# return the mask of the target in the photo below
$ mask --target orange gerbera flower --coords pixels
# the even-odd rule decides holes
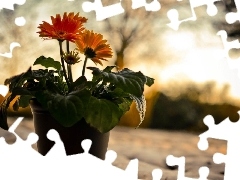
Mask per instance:
[[[83,23],[87,22],[87,18],[79,16],[79,12],[75,15],[74,16],[74,12],[72,12],[68,14],[65,12],[62,19],[61,18],[60,14],[57,14],[55,18],[52,16],[51,15],[52,25],[44,21],[43,20],[43,24],[41,24],[37,27],[41,30],[40,31],[36,33],[39,33],[39,37],[44,37],[47,39],[56,39],[60,41],[67,40],[73,42],[77,39],[78,39],[80,34],[85,28],[83,27]]]
[[[85,30],[81,35],[79,39],[75,41],[75,43],[77,47],[78,50],[82,53],[88,58],[90,58],[94,63],[98,64],[103,65],[101,61],[102,60],[108,61],[104,58],[111,58],[112,56],[112,50],[109,44],[106,44],[107,40],[103,40],[103,35],[96,33],[92,32],[94,31]]]

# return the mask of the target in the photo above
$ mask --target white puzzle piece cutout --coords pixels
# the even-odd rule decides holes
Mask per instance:
[[[235,4],[237,12],[230,12],[226,14],[225,18],[227,22],[227,23],[232,24],[236,22],[237,21],[239,21],[240,23],[240,1],[238,0],[233,1],[235,2]]]
[[[137,179],[138,163],[137,159],[131,160],[125,170],[120,169],[112,165],[117,156],[115,152],[111,150],[107,152],[105,161],[99,159],[88,153],[91,145],[91,140],[85,140],[81,143],[85,153],[67,156],[62,142],[58,133],[54,130],[50,130],[48,134],[48,138],[56,143],[46,156],[43,156],[33,149],[32,145],[37,141],[37,137],[35,133],[31,133],[25,141],[16,134],[15,130],[24,118],[18,118],[9,129],[16,137],[16,142],[10,145],[6,143],[4,138],[0,136],[0,160],[5,163],[0,163],[1,177],[11,180],[19,179],[32,180],[31,174],[39,174],[33,179],[69,179],[73,180],[82,179],[115,179],[133,180]],[[208,149],[208,138],[212,138],[224,140],[228,141],[227,154],[215,153],[212,160],[216,163],[225,163],[225,167],[224,180],[240,179],[240,173],[236,165],[240,160],[240,142],[238,138],[240,135],[240,122],[232,123],[228,118],[216,126],[213,119],[210,115],[204,119],[204,123],[209,127],[209,130],[199,135],[200,139],[198,146],[202,151]],[[200,6],[207,5],[207,12],[210,17],[216,15],[218,11],[214,3],[221,0],[189,0],[191,8],[192,16],[183,20],[179,20],[179,14],[177,10],[171,9],[167,15],[170,21],[169,26],[177,31],[181,23],[189,21],[195,21],[197,17],[194,9]],[[82,7],[85,12],[95,11],[97,20],[100,21],[110,17],[124,13],[121,3],[121,0],[117,3],[104,7],[101,0],[94,0],[94,2],[83,2]],[[185,157],[176,157],[169,155],[166,159],[168,165],[173,166],[178,165],[178,180],[197,180],[189,177],[185,177]],[[132,8],[144,7],[148,10],[155,11],[160,10],[161,6],[159,2],[154,0],[150,4],[142,0],[132,0],[133,3]],[[222,39],[224,46],[225,55],[229,59],[228,53],[231,48],[239,48],[239,41],[228,42],[227,39],[226,31],[219,31],[218,34]],[[0,3],[0,11],[4,8],[14,10],[14,4],[23,5],[27,0],[2,0]],[[226,21],[231,24],[240,20],[239,11],[240,1],[234,0],[238,11],[226,14]],[[209,174],[209,168],[204,166],[199,168],[199,176],[198,180],[206,180]],[[11,58],[14,47],[22,47],[16,42],[10,43],[10,52],[0,53],[0,56]],[[162,177],[162,169],[156,169],[152,171],[153,180],[160,180]],[[24,17],[17,17],[14,22],[18,26],[23,26],[26,22]],[[32,172],[26,174],[26,170]],[[6,95],[4,92],[0,94]],[[39,173],[40,169],[43,173]],[[227,133],[222,133],[228,131]]]
[[[4,9],[14,10],[14,4],[21,5],[22,5],[27,1],[25,0],[1,0],[0,7],[0,12],[1,10],[1,9],[6,8]]]
[[[227,154],[225,155],[219,153],[215,153],[213,159],[216,164],[223,163],[225,163],[225,165],[224,180],[229,180],[236,179],[240,179],[240,173],[239,168],[237,165],[238,162],[240,162],[240,143],[239,139],[240,135],[240,121],[235,122],[231,122],[228,117],[223,121],[217,125],[215,125],[214,118],[210,115],[209,115],[204,118],[204,124],[208,126],[209,129],[205,132],[200,135],[199,134],[200,139],[198,145],[199,149],[204,150],[208,149],[208,143],[207,139],[210,138],[218,139],[227,141]],[[237,113],[240,114],[240,112]]]
[[[86,12],[95,11],[96,13],[96,19],[97,21],[101,21],[107,18],[118,15],[124,13],[124,10],[121,4],[121,2],[121,0],[119,0],[120,2],[107,6],[104,7],[101,0],[96,0],[93,2],[83,2],[82,7],[83,11]]]
[[[132,0],[132,9],[137,9],[141,7],[145,7],[145,10],[148,11],[159,11],[161,8],[161,6],[159,2],[157,1],[159,0],[154,0],[150,3],[147,3],[146,0]]]
[[[210,16],[214,16],[216,15],[218,11],[216,5],[215,7],[214,2],[220,1],[222,0],[189,0],[191,8],[192,16],[183,20],[179,20],[179,13],[176,9],[172,9],[167,12],[167,15],[170,21],[171,22],[167,24],[168,26],[175,30],[179,30],[178,29],[181,23],[189,21],[196,21],[197,17],[195,12],[195,8],[198,7],[205,5],[207,5],[207,14]]]
[[[0,53],[0,57],[1,56],[8,58],[12,58],[13,54],[12,56],[13,49],[17,47],[21,47],[19,43],[15,42],[12,42],[10,45],[10,52]]]
[[[23,119],[23,117],[19,117],[9,128],[9,132],[13,133],[16,137],[16,142],[10,145],[6,143],[3,137],[0,138],[0,161],[5,163],[0,163],[1,173],[1,177],[6,177],[10,180],[21,179],[29,180],[32,179],[32,174],[39,174],[35,179],[65,179],[78,180],[83,178],[87,179],[122,180],[137,180],[138,166],[138,159],[131,160],[125,171],[112,165],[112,162],[117,158],[116,152],[111,150],[107,151],[105,161],[102,160],[90,154],[89,151],[92,143],[91,140],[87,139],[82,142],[83,153],[69,156],[66,155],[64,145],[57,131],[52,129],[47,134],[47,136],[50,140],[55,142],[55,144],[49,152],[44,156],[43,156],[32,148],[32,144],[36,143],[38,136],[34,133],[30,133],[26,141],[23,140],[14,132]],[[26,170],[32,173],[25,173]]]
[[[207,180],[207,178],[209,174],[209,168],[205,166],[199,168],[199,177],[198,179],[186,177],[185,174],[185,157],[181,156],[183,157],[175,157],[172,155],[168,155],[166,159],[166,163],[170,166],[176,166],[177,164],[178,168],[178,173],[177,180]]]
[[[14,10],[14,4],[21,5],[25,4],[26,0],[1,0],[0,5],[0,16],[1,14],[1,10],[4,9]],[[22,47],[21,46],[18,42],[13,42],[9,45],[10,47],[10,51],[8,52],[0,52],[0,56],[7,58],[12,58],[12,53],[14,48],[18,47]],[[26,23],[26,19],[22,16],[18,17],[16,17],[15,20],[15,24],[18,26],[24,26]]]

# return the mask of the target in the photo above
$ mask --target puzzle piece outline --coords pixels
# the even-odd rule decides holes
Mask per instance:
[[[63,172],[77,170],[70,175],[68,173],[58,176],[62,178],[66,176],[66,178],[70,176],[72,180],[79,179],[79,173],[77,169],[82,168],[84,169],[84,173],[80,175],[89,175],[90,173],[92,178],[98,179],[99,177],[104,175],[105,180],[110,180],[113,178],[117,180],[123,180],[121,179],[132,180],[137,179],[138,167],[138,160],[134,159],[130,161],[125,170],[123,170],[112,165],[117,156],[115,151],[109,149],[106,154],[106,158],[104,161],[88,153],[92,142],[88,139],[82,141],[83,153],[67,156],[65,150],[63,142],[62,142],[58,133],[56,130],[52,129],[47,133],[47,138],[50,140],[55,142],[55,144],[49,152],[44,156],[43,156],[31,147],[38,139],[37,135],[34,133],[29,134],[27,139],[25,141],[21,139],[15,131],[17,127],[21,122],[25,118],[19,117],[10,127],[8,131],[12,133],[16,136],[16,142],[10,145],[5,142],[3,137],[0,137],[0,160],[8,161],[7,164],[14,164],[12,161],[25,162],[27,161],[32,164],[31,172],[35,172],[33,166],[37,166],[36,170],[40,168],[35,164],[35,161],[41,162],[45,164],[43,168],[46,175],[50,173],[52,178],[56,178],[56,174],[52,172]],[[5,163],[4,162],[2,167],[0,164],[1,169],[7,172],[2,175],[7,175],[9,172]],[[18,169],[18,163],[12,167],[17,168],[16,171],[19,172],[25,171],[19,167]],[[68,163],[74,165],[66,169]],[[92,168],[96,169],[95,173],[91,174],[92,169]],[[110,167],[112,173],[107,173]],[[44,175],[37,178],[44,178]],[[66,166],[60,166],[64,163]],[[16,178],[13,174],[12,178]],[[24,179],[28,180],[28,176]],[[85,162],[89,162],[86,165]]]
[[[192,16],[188,18],[181,20],[179,20],[179,14],[177,10],[176,9],[172,9],[167,12],[167,15],[170,21],[167,25],[174,30],[178,30],[180,25],[185,22],[190,21],[196,21],[197,19],[197,17],[194,9],[198,7],[200,7],[204,5],[207,5],[207,14],[210,16],[215,16],[217,14],[218,10],[214,3],[215,2],[222,1],[220,0],[200,0],[202,1],[196,0],[189,0],[190,2],[190,4]]]
[[[218,154],[216,152],[215,157],[212,158],[216,159],[213,161],[217,162],[218,160],[218,163],[225,162],[226,162],[226,155]],[[109,163],[115,161],[112,159],[108,159],[107,162]],[[192,19],[189,19],[185,21],[191,20]],[[89,154],[87,152],[84,153]],[[179,26],[181,24],[180,22]],[[25,141],[28,142],[28,140]],[[30,136],[29,138],[31,139]],[[114,155],[109,155],[112,156]],[[190,18],[192,18],[191,16]],[[183,22],[185,22],[184,20]],[[229,47],[228,45],[227,47]],[[160,170],[159,172],[161,172]],[[226,18],[227,20],[227,17]],[[30,143],[30,140],[29,141]]]
[[[94,0],[94,2],[92,2],[86,1],[82,3],[82,8],[84,12],[88,12],[95,11],[96,13],[96,19],[97,21],[101,21],[107,18],[118,15],[124,13],[124,10],[121,4],[121,2],[122,0],[118,0],[121,1],[118,3],[113,4],[108,6],[103,6],[102,1],[100,0]]]
[[[178,167],[178,173],[177,180],[207,180],[207,178],[209,174],[209,168],[205,166],[200,167],[199,170],[199,177],[198,179],[186,177],[185,174],[185,162],[186,164],[185,158],[184,156],[178,157],[176,157],[172,155],[168,155],[166,158],[166,162],[168,165],[169,166],[173,166],[177,165]]]
[[[1,9],[5,9],[14,10],[14,4],[18,5],[22,5],[27,1],[25,0],[2,0],[1,4],[0,2],[0,12],[1,10]]]
[[[0,4],[0,13],[2,9],[5,9],[14,10],[14,4],[20,5],[24,5],[26,1],[27,0],[3,0]],[[9,48],[9,52],[1,53],[0,51],[0,56],[7,58],[12,58],[13,56],[13,50],[17,47],[21,47],[21,45],[17,42],[12,42],[11,44],[10,42]],[[15,24],[18,26],[24,26],[26,22],[26,19],[22,16],[18,17],[16,17],[15,20]]]
[[[240,158],[239,154],[240,150],[240,143],[238,138],[240,135],[239,128],[240,130],[240,119],[236,122],[231,122],[229,118],[227,118],[218,124],[216,125],[214,121],[214,118],[210,115],[209,115],[204,118],[203,122],[208,128],[208,130],[201,134],[199,136],[198,148],[201,150],[205,150],[208,149],[208,143],[207,139],[212,138],[222,140],[226,140],[227,142],[227,151],[226,155],[219,153],[215,153],[213,157],[213,160],[216,164],[225,163],[224,180],[231,180],[232,177],[238,179],[240,178],[240,174],[237,165],[236,167],[236,162],[240,162]],[[227,129],[231,130],[226,133],[222,133]],[[240,115],[240,111],[238,111],[239,116]]]
[[[236,21],[240,21],[240,1],[236,0],[234,0],[234,2],[236,6],[237,12],[230,12],[225,15],[226,22],[229,24],[232,24],[236,22]]]

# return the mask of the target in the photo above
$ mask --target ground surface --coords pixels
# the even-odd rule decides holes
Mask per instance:
[[[139,179],[145,179],[152,180],[151,171],[159,167],[163,172],[162,180],[176,180],[178,171],[177,167],[170,168],[166,164],[166,157],[169,155],[173,155],[177,157],[185,156],[186,160],[185,171],[185,177],[194,178],[198,179],[199,177],[198,171],[201,166],[206,166],[210,168],[210,173],[207,179],[214,180],[224,180],[224,164],[217,165],[213,162],[212,157],[214,153],[218,152],[226,154],[226,142],[212,139],[209,140],[209,147],[207,151],[202,151],[197,148],[197,144],[199,140],[198,135],[188,133],[167,131],[160,130],[138,129],[123,127],[116,127],[111,132],[108,149],[116,151],[118,156],[116,160],[113,164],[118,167],[124,169],[126,168],[130,160],[136,158],[139,160]],[[16,130],[17,134],[25,140],[29,133],[34,131],[33,122],[25,119]],[[12,134],[0,129],[0,137],[4,136],[9,143],[13,143],[15,138]],[[9,120],[13,122],[14,118]]]

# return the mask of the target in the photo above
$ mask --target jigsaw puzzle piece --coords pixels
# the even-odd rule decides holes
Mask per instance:
[[[226,155],[219,153],[215,153],[213,157],[213,159],[214,163],[219,164],[227,162],[226,161]]]
[[[199,178],[197,179],[193,178],[185,177],[185,157],[181,156],[183,157],[175,157],[172,155],[168,155],[166,159],[166,163],[170,166],[176,166],[177,164],[178,168],[178,180],[207,180],[207,178],[209,174],[209,168],[204,166],[199,168]]]
[[[197,18],[195,11],[195,8],[198,7],[205,5],[207,5],[207,12],[209,16],[213,16],[217,14],[218,10],[214,3],[222,0],[200,0],[202,1],[196,0],[189,0],[190,4],[190,5],[192,16],[188,18],[181,20],[179,20],[179,13],[176,9],[172,9],[167,12],[167,15],[170,21],[169,25],[168,23],[167,25],[173,29],[177,31],[181,23],[189,21],[195,21]]]
[[[155,169],[152,171],[152,175],[153,179],[151,180],[159,180],[163,177],[162,176],[163,173],[161,169]]]
[[[34,144],[38,141],[39,138],[37,134],[32,132],[32,133],[29,134],[26,140],[26,144],[28,144],[30,146]]]
[[[42,167],[36,167],[37,161],[40,165],[39,161],[41,161],[42,156],[35,150],[31,147],[38,139],[38,136],[34,133],[30,133],[25,141],[18,136],[15,131],[15,130],[20,123],[23,119],[24,118],[20,117],[10,126],[9,131],[15,135],[16,139],[15,143],[11,144],[7,144],[4,138],[2,136],[0,139],[0,161],[5,163],[0,163],[1,175],[1,177],[3,177],[7,179],[17,179],[21,178],[28,179],[32,179],[31,175],[29,173],[25,173],[26,167],[24,166],[23,165],[23,161],[25,165],[30,165],[27,169],[29,171],[34,173],[35,170],[40,168]],[[13,172],[14,169],[14,174]]]
[[[200,139],[198,143],[198,148],[203,151],[208,149],[209,145],[206,137],[202,135],[198,137],[200,137]],[[215,122],[213,117],[211,115],[207,115],[203,120],[204,124],[207,126],[208,126],[209,129],[215,126]]]
[[[206,11],[209,16],[215,16],[218,12],[218,10],[215,4],[214,3],[218,1],[222,1],[220,0],[200,0],[202,1],[196,0],[190,0],[190,5],[191,3],[192,10],[197,7],[204,6],[202,5],[207,5],[207,9]]]
[[[53,146],[45,156],[50,157],[62,157],[66,156],[66,153],[64,144],[61,139],[57,131],[53,129],[52,129],[48,131],[47,136],[48,139],[55,142],[55,144]]]
[[[237,12],[230,12],[226,14],[225,18],[227,22],[227,23],[232,24],[236,22],[236,21],[240,21],[240,1],[238,0],[233,1],[235,2],[235,7],[236,5]]]
[[[240,136],[240,130],[239,132],[240,126],[240,121],[235,122],[231,122],[228,117],[220,123],[216,125],[212,116],[211,115],[207,115],[204,119],[204,124],[208,126],[209,129],[205,132],[199,135],[201,141],[208,138],[212,138],[229,141],[230,140],[234,140],[235,138]],[[222,133],[226,131],[226,129],[229,129],[228,133]],[[238,114],[240,113],[239,111]]]
[[[14,4],[21,5],[22,5],[27,1],[25,0],[2,0],[0,3],[0,12],[2,8],[7,9],[14,10]],[[10,52],[6,52],[2,53],[0,51],[0,56],[2,56],[8,58],[12,58],[12,53],[14,48],[17,47],[21,47],[21,45],[17,42],[13,42],[9,45],[10,47]],[[26,19],[23,17],[16,17],[15,20],[15,24],[18,26],[24,26],[26,22]]]
[[[130,179],[137,180],[138,178],[138,166],[139,162],[138,159],[134,159],[130,161],[125,170],[125,172],[126,176],[130,178]]]
[[[14,4],[22,5],[27,1],[25,0],[1,0],[0,5],[0,10],[4,8],[7,9],[14,10]]]
[[[217,32],[217,36],[218,34],[221,38],[223,44],[225,56],[228,59],[230,59],[229,54],[229,50],[232,49],[238,49],[240,48],[240,44],[238,39],[236,40],[234,40],[230,42],[227,41],[227,32],[225,30],[221,30]]]
[[[0,53],[0,57],[1,56],[8,58],[12,58],[12,53],[14,48],[17,47],[21,47],[19,43],[15,42],[12,42],[10,45],[10,52]]]
[[[175,157],[172,155],[168,155],[166,159],[166,162],[168,166],[176,166],[177,164],[178,168],[178,178],[183,178],[185,175],[185,157],[181,156],[183,157]]]
[[[239,179],[240,177],[239,168],[236,164],[240,161],[236,159],[232,159],[230,156],[232,155],[228,153],[228,155],[224,155],[220,153],[215,153],[213,157],[213,159],[214,163],[218,164],[225,163],[224,180],[231,180],[234,176],[234,179]],[[238,155],[234,157],[239,157],[239,152]]]
[[[22,117],[21,117],[17,118],[17,120],[9,127],[8,131],[12,133],[13,133],[13,134],[18,136],[15,132],[16,128],[17,128],[24,118]]]
[[[7,142],[6,141],[4,137],[0,137],[0,159],[3,160],[3,158],[6,158],[6,153],[8,153],[8,147],[9,147]],[[0,164],[1,166],[1,162]]]
[[[109,163],[110,164],[111,164],[115,161],[117,157],[117,153],[116,152],[112,150],[108,150],[106,153],[105,158],[105,162]]]
[[[209,172],[210,172],[208,167],[204,166],[202,167],[200,167],[199,170],[199,180],[207,180],[207,178],[209,174]]]
[[[86,12],[95,11],[96,13],[96,19],[97,21],[101,21],[107,18],[118,15],[124,13],[124,10],[121,4],[121,1],[118,3],[117,3],[107,6],[104,7],[101,1],[102,0],[96,0],[93,2],[83,2],[82,7],[83,11]]]
[[[136,9],[141,7],[145,7],[146,11],[159,11],[161,8],[161,6],[159,2],[157,1],[159,0],[154,0],[150,3],[147,3],[146,0],[132,0],[132,9]]]
[[[91,147],[92,143],[93,142],[89,139],[86,139],[82,141],[81,144],[81,145],[83,149],[85,154],[89,154],[89,151]]]
[[[203,147],[198,149],[206,149],[206,147],[203,143],[207,144],[207,139],[210,138],[218,139],[227,141],[227,153],[228,154],[224,155],[220,153],[215,153],[213,157],[213,160],[216,164],[225,163],[225,167],[224,178],[226,180],[230,180],[233,176],[235,180],[236,179],[240,179],[240,175],[238,165],[237,167],[235,163],[240,162],[240,154],[239,156],[240,148],[240,143],[239,139],[240,135],[239,128],[240,130],[240,122],[231,122],[228,117],[223,121],[220,123],[216,125],[212,116],[210,115],[209,115],[204,118],[204,122],[208,127],[209,129],[205,132],[198,136],[200,137],[199,146]],[[227,133],[226,130],[230,130]],[[240,113],[239,111],[238,114]]]
[[[25,158],[26,156],[31,157],[37,157],[41,156],[37,151],[32,148],[32,145],[38,141],[38,137],[37,134],[33,133],[30,133],[25,141],[19,137],[17,133],[15,132],[16,128],[17,128],[24,118],[23,117],[19,117],[9,128],[8,131],[14,134],[16,138],[16,140],[14,144],[10,145],[9,146],[11,150],[11,152],[13,151],[17,151],[14,153],[14,157]]]
[[[138,178],[137,173],[138,175],[138,159],[134,159],[132,160],[131,160],[125,170],[125,174],[131,179],[133,179],[133,180]],[[110,165],[115,161],[117,157],[117,153],[116,152],[112,150],[108,150],[106,153],[104,162]]]

